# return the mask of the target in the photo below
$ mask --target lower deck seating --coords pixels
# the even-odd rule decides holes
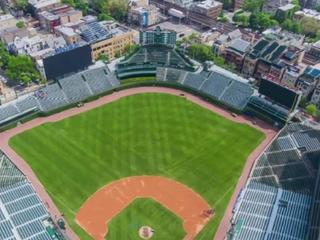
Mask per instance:
[[[177,69],[158,67],[157,70],[156,77],[158,81],[162,81],[173,82],[181,84],[189,88],[196,90],[217,100],[235,109],[242,110],[246,107],[247,104],[254,91],[252,87],[241,79],[241,80],[234,76],[223,72],[203,71],[199,73],[194,73],[181,70]]]
[[[207,94],[212,96],[218,99],[219,100],[222,95],[227,88],[232,82],[232,80],[221,76],[220,74],[212,74],[202,85],[200,89],[202,91]]]
[[[233,81],[229,88],[227,89],[226,90],[221,98],[221,101],[225,102],[226,104],[238,109],[241,109],[245,107],[250,98],[253,94],[253,89],[247,84],[237,81]]]
[[[9,118],[12,118],[18,115],[19,115],[19,111],[15,105],[13,104],[6,104],[6,105],[1,107],[0,116],[0,122],[1,122]]]
[[[28,113],[33,111],[37,111],[39,107],[36,97],[32,94],[28,94],[30,95],[20,97],[13,101],[3,105],[0,105],[0,124],[8,122],[13,119],[20,117]]]
[[[107,91],[118,85],[116,81],[114,83],[112,74],[107,71],[107,69],[103,68],[97,68],[99,69],[95,69],[84,72],[82,74],[83,79],[87,82],[93,94],[99,94]]]
[[[38,104],[37,100],[34,95],[30,95],[28,96],[18,100],[16,103],[16,105],[20,112],[25,112],[38,108]]]
[[[311,197],[307,195],[302,194],[279,189],[274,187],[267,186],[263,184],[252,181],[246,186],[244,191],[234,218],[233,239],[240,240],[261,240],[268,239],[272,240],[283,239],[289,240],[294,239],[304,240],[306,236],[311,203]]]
[[[50,221],[50,216],[45,206],[35,191],[30,182],[28,182],[25,176],[16,167],[4,153],[0,152],[0,229],[0,239],[3,240],[29,239],[38,240],[62,240],[56,232],[48,232],[46,222]]]
[[[34,111],[39,111],[47,112],[66,106],[71,103],[82,101],[91,96],[97,95],[110,90],[120,85],[119,81],[115,77],[106,67],[101,67],[95,69],[87,70],[62,79],[55,83],[47,85],[37,90],[33,93],[27,96],[21,97],[7,104],[0,106],[0,124],[5,123],[22,115]]]
[[[39,102],[41,110],[46,112],[55,109],[62,107],[68,104],[69,104],[68,100],[65,95],[60,86],[56,83],[48,85],[41,89],[36,91],[35,94]]]
[[[67,97],[69,102],[72,103],[81,101],[89,97],[89,96],[93,94],[91,93],[89,88],[85,83],[79,74],[78,74],[59,80],[59,82],[64,92]]]
[[[207,74],[205,73],[196,74],[192,73],[189,73],[186,77],[186,78],[183,84],[186,86],[191,87],[191,88],[199,90],[200,87],[206,79],[207,78]]]
[[[312,210],[311,209],[316,201],[312,199],[319,199],[320,191],[316,191],[316,176],[313,174],[320,169],[312,169],[313,167],[308,161],[308,159],[301,150],[299,145],[291,138],[298,133],[302,133],[306,134],[311,130],[301,126],[290,126],[290,123],[280,132],[278,136],[258,159],[252,170],[249,178],[245,187],[239,195],[233,218],[233,225],[230,230],[231,239],[236,240],[293,240],[303,240],[308,239],[317,240],[319,236],[316,232],[314,228],[309,227],[310,219],[314,218],[312,212],[318,212],[316,216],[320,216],[320,211]],[[313,136],[320,136],[320,130],[313,130]]]

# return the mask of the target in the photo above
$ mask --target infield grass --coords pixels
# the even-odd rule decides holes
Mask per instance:
[[[125,209],[121,213],[111,220],[108,225],[110,229],[107,235],[107,239],[110,240],[128,239],[133,240],[141,240],[138,234],[139,230],[142,226],[149,226],[155,231],[152,240],[157,240],[172,239],[171,237],[173,236],[178,239],[183,239],[185,232],[183,229],[182,222],[180,218],[157,202],[151,199],[136,199]]]
[[[159,175],[174,179],[190,187],[202,196],[216,211],[216,215],[199,235],[197,239],[212,239],[240,175],[245,162],[248,156],[264,138],[264,134],[247,125],[235,123],[180,97],[164,94],[147,93],[130,96],[78,115],[55,123],[47,123],[13,137],[10,141],[10,146],[28,162],[54,201],[63,213],[71,226],[82,239],[89,239],[88,235],[74,222],[75,215],[80,207],[95,191],[114,180],[129,176],[142,175]],[[116,228],[126,231],[123,221],[115,221],[108,230],[114,232]],[[180,239],[181,229],[177,230],[170,240]]]

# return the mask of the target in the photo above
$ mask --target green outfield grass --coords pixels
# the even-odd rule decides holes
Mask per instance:
[[[81,205],[98,189],[114,180],[133,175],[160,175],[174,179],[192,188],[206,199],[216,210],[216,215],[199,235],[197,239],[212,239],[242,170],[247,157],[264,138],[264,134],[244,124],[238,124],[226,119],[180,97],[163,94],[153,94],[149,93],[130,96],[98,108],[58,122],[45,124],[15,136],[10,141],[10,145],[28,162],[59,208],[65,215],[69,223],[82,239],[89,239],[88,235],[75,223],[74,218]],[[116,232],[118,228],[125,232],[124,220],[114,220],[109,232]],[[181,239],[181,229],[177,229],[170,239]],[[154,213],[155,218],[165,213]],[[158,222],[164,221],[159,217]],[[151,221],[156,222],[157,218]]]
[[[156,79],[156,77],[154,76],[146,76],[144,77],[135,77],[123,79],[119,82],[121,82],[121,85],[134,83],[138,83],[150,81],[155,81]]]
[[[177,216],[158,203],[153,200],[149,199],[137,199],[131,204],[117,216],[109,222],[110,231],[108,232],[107,239],[110,240],[128,239],[133,240],[141,240],[138,234],[140,227],[145,226],[150,226],[155,232],[151,240],[156,240],[173,239],[170,237],[175,236],[176,239],[183,239],[185,233],[183,229],[182,220]]]

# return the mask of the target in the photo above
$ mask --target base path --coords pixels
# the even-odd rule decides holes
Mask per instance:
[[[168,178],[157,176],[134,176],[115,181],[107,185],[96,192],[82,205],[76,216],[77,223],[91,235],[96,240],[104,240],[108,230],[107,223],[137,198],[150,198],[158,202],[182,219],[184,228],[186,233],[185,240],[191,240],[197,235],[210,219],[213,215],[202,214],[210,209],[210,205],[199,195],[191,189],[184,185]]]
[[[100,98],[94,101],[87,103],[82,108],[72,108],[62,112],[46,117],[41,117],[27,122],[7,131],[0,133],[0,148],[28,178],[35,188],[40,197],[46,204],[51,214],[55,219],[62,216],[61,214],[30,167],[8,144],[9,139],[15,135],[45,123],[59,121],[64,119],[103,105],[120,99],[127,96],[143,93],[164,93],[179,96],[183,94],[186,99],[209,110],[218,114],[235,122],[247,124],[265,133],[266,138],[259,146],[249,157],[244,169],[242,175],[231,200],[227,209],[227,211],[220,225],[217,233],[215,239],[220,240],[224,238],[227,230],[230,225],[230,221],[232,214],[232,209],[238,194],[244,186],[254,161],[259,155],[263,151],[276,135],[276,130],[262,121],[240,115],[236,117],[233,117],[230,112],[214,105],[198,97],[180,90],[162,87],[138,87],[130,89],[122,90]],[[68,226],[67,230],[67,234],[70,239],[79,239]],[[253,124],[253,119],[256,122]]]

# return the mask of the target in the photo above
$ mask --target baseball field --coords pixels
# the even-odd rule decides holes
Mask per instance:
[[[10,141],[10,146],[27,161],[71,226],[81,239],[90,239],[88,232],[75,218],[86,201],[100,189],[117,180],[132,176],[159,176],[175,181],[201,197],[214,210],[214,214],[195,239],[212,239],[236,185],[248,155],[262,142],[265,137],[263,133],[247,125],[233,122],[195,104],[182,97],[159,93],[145,93],[126,97],[94,109],[57,122],[44,124],[14,136]],[[155,230],[152,239],[182,239],[186,231],[179,213],[170,211],[170,203],[167,207],[159,201],[137,194],[137,198],[127,204],[121,212],[108,221],[107,239],[140,239],[138,235],[139,227],[146,225]],[[155,186],[151,195],[156,196],[161,187]],[[112,209],[112,204],[104,203],[106,208]]]

